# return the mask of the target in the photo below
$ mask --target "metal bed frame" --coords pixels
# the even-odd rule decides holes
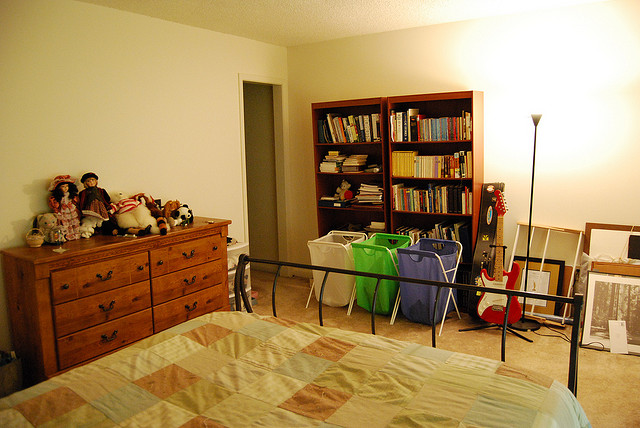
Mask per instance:
[[[442,288],[454,288],[465,291],[503,294],[507,296],[507,301],[503,323],[500,327],[502,331],[501,346],[501,361],[505,362],[506,346],[507,321],[511,303],[511,297],[515,296],[570,304],[574,306],[573,326],[571,335],[568,379],[567,388],[577,397],[578,346],[580,335],[580,322],[584,299],[583,294],[577,294],[573,297],[555,296],[506,289],[482,287],[465,284],[441,282],[429,280],[370,273],[330,267],[254,258],[242,253],[239,258],[234,281],[235,309],[241,311],[243,303],[247,312],[252,313],[251,298],[246,294],[244,280],[244,272],[248,263],[272,265],[277,267],[274,278],[272,292],[272,308],[273,316],[277,318],[276,305],[276,288],[281,268],[288,267],[325,272],[321,288],[318,308],[319,324],[323,326],[323,306],[322,301],[327,278],[330,273],[369,277],[377,279],[372,305],[375,308],[380,281],[384,279],[429,285],[438,287],[434,303],[434,310],[439,301]],[[432,347],[436,348],[436,329],[435,318],[436,310],[433,311],[431,342]],[[375,335],[375,311],[371,311],[371,332]]]

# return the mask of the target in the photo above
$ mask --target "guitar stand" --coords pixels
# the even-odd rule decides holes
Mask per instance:
[[[503,325],[492,323],[487,324],[468,328],[460,329],[459,328],[459,332],[478,330],[492,328],[498,328],[503,331]],[[506,331],[522,339],[532,344],[533,340],[528,338],[521,334],[517,332],[507,324]],[[502,245],[503,246],[490,245],[491,248],[495,248],[499,247],[502,248],[503,254],[503,258],[506,251],[506,246]]]
[[[478,330],[492,328],[497,328],[502,330],[504,326],[497,324],[484,324],[486,325],[482,325],[468,328],[460,329],[459,330],[460,332]],[[507,329],[507,332],[511,333],[525,341],[532,343],[533,341],[534,340],[528,338],[521,334],[517,332],[508,326],[507,325],[506,331]]]

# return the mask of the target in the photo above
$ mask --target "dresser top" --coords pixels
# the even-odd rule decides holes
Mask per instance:
[[[115,236],[95,235],[87,239],[81,239],[65,242],[61,247],[66,251],[60,252],[53,251],[60,248],[59,245],[44,244],[40,247],[34,248],[26,246],[15,247],[1,250],[1,254],[21,259],[36,264],[54,262],[58,260],[85,256],[90,253],[95,254],[102,252],[107,252],[113,254],[122,254],[137,251],[149,250],[175,242],[179,242],[215,234],[220,234],[225,238],[227,234],[227,227],[231,222],[230,220],[202,217],[194,217],[194,222],[186,226],[173,226],[166,235],[147,235],[139,237],[125,236]]]

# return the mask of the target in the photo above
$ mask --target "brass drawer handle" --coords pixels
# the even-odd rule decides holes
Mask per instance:
[[[101,304],[100,303],[99,307],[103,312],[107,312],[113,309],[115,304],[115,300],[112,300],[107,308],[105,305]]]
[[[144,269],[144,265],[139,265],[137,269],[140,271],[143,271]]]
[[[116,339],[118,332],[118,330],[114,330],[110,337],[105,334],[102,334],[101,337],[101,341],[105,343],[110,342]]]
[[[157,263],[158,266],[160,266],[164,264],[163,260],[159,260]]]
[[[213,246],[213,251],[216,251],[218,248],[218,246]]]
[[[112,277],[113,271],[109,271],[106,277],[103,277],[100,273],[96,274],[96,277],[100,279],[102,281],[106,281],[111,279]]]
[[[194,275],[191,280],[186,279],[188,278],[183,279],[186,285],[192,285],[194,284],[196,280],[196,276]]]
[[[66,290],[70,288],[70,285],[67,283],[64,284],[60,287],[64,290]]]
[[[188,313],[196,309],[197,305],[197,301],[195,301],[192,306],[190,306],[187,304],[186,303],[185,307]]]
[[[183,256],[188,259],[192,258],[195,254],[195,250],[194,249],[188,254],[185,252],[182,253]]]

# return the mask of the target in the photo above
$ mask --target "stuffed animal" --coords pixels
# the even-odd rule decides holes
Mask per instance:
[[[140,193],[133,196],[134,199],[136,199],[145,205],[149,210],[151,214],[155,219],[161,235],[166,235],[170,227],[162,211],[155,202],[154,198],[147,194],[143,193]]]
[[[193,213],[191,209],[185,203],[176,210],[171,214],[175,225],[178,226],[185,226],[189,224],[193,223]]]
[[[53,213],[45,213],[37,216],[34,222],[34,226],[41,230],[44,235],[44,242],[52,244],[64,243],[66,240],[64,235],[62,226],[59,225],[57,216]]]
[[[163,209],[163,216],[168,222],[172,226],[176,226],[175,220],[172,214],[180,208],[181,204],[178,200],[171,200],[166,202],[162,209]]]
[[[123,192],[113,192],[111,198],[115,218],[119,227],[123,229],[136,228],[141,228],[153,234],[161,234],[161,229],[158,224],[158,220],[154,218],[146,204],[134,198],[129,198],[125,197]]]
[[[83,238],[89,238],[94,235],[97,231],[102,225],[104,221],[100,218],[95,216],[86,216],[82,218],[81,223],[79,228],[80,236]]]
[[[353,197],[353,192],[350,190],[351,184],[345,180],[343,180],[340,185],[336,190],[336,192],[335,197],[339,197],[340,200],[345,200],[352,199]]]

